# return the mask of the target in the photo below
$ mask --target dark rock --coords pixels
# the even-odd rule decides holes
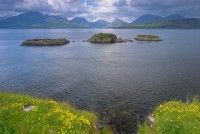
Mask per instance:
[[[135,40],[140,41],[162,41],[159,36],[151,35],[138,35],[135,39]]]
[[[70,41],[64,38],[59,38],[61,39],[37,39],[27,40],[22,43],[21,46],[58,46],[68,44]]]
[[[129,42],[133,42],[133,40],[129,39],[124,39],[124,41]]]

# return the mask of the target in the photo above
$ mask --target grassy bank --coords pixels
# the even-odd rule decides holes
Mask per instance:
[[[173,101],[167,102],[158,106],[155,110],[151,116],[155,117],[156,120],[155,121],[153,128],[150,128],[147,124],[147,122],[146,122],[142,125],[139,126],[139,130],[138,133],[141,134],[200,134],[200,102],[199,100],[195,98],[190,102],[185,103],[181,101]]]
[[[96,124],[98,119],[94,114],[89,112],[78,110],[66,103],[59,103],[51,100],[34,98],[29,96],[23,95],[19,95],[8,93],[4,93],[0,92],[0,133],[11,134],[15,133],[17,134],[21,133],[28,134],[44,134],[48,133],[55,134],[80,134],[101,133],[94,128]]]

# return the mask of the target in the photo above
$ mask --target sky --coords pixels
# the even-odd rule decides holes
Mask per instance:
[[[45,14],[58,15],[71,19],[75,17],[85,17],[88,21],[104,20],[111,21],[116,18],[126,21],[130,22],[134,20],[138,17],[145,14],[151,14],[155,15],[166,16],[172,14],[178,14],[182,15],[186,17],[200,17],[200,0],[0,0],[0,17],[7,17],[30,11],[38,11]]]

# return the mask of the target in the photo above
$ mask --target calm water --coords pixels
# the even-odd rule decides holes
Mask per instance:
[[[114,124],[119,132],[132,133],[137,131],[137,123],[138,119],[142,120],[144,116],[151,112],[156,105],[165,101],[173,99],[186,100],[187,95],[200,95],[200,30],[108,30],[90,30],[0,30],[0,90],[27,94],[40,97],[48,97],[60,101],[69,101],[77,107],[83,109],[95,111],[106,122],[110,122]],[[121,44],[111,44],[103,45],[84,43],[82,41],[99,32],[112,32],[123,38],[132,38],[139,34],[155,34],[160,36],[165,41],[161,42],[132,42]],[[76,42],[63,46],[55,47],[23,47],[19,45],[26,39],[39,38],[45,37],[52,38],[65,37]]]

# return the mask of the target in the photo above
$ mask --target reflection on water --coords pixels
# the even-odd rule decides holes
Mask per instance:
[[[118,131],[128,133],[133,133],[137,131],[137,123],[138,119],[142,120],[144,116],[151,112],[156,105],[164,101],[172,99],[178,99],[185,100],[187,95],[199,95],[200,79],[200,60],[199,30],[108,30],[83,30],[0,30],[0,90],[29,94],[35,96],[52,98],[59,101],[68,101],[80,108],[97,112],[100,117],[105,120],[108,118],[116,127]],[[138,34],[153,34],[158,35],[165,41],[161,42],[150,42],[146,43],[137,41],[120,44],[106,45],[90,44],[82,41],[99,32],[112,32],[123,38],[133,38]],[[19,46],[21,42],[27,39],[38,38],[44,38],[46,37],[52,38],[63,37],[77,41],[64,46],[54,47],[23,47]]]

